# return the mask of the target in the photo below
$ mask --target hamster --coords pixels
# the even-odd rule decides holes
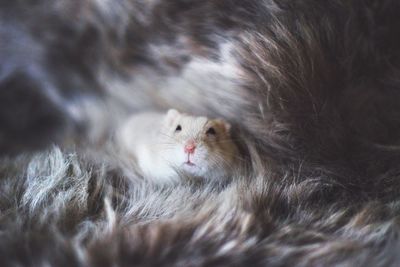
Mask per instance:
[[[238,157],[238,149],[231,137],[229,123],[221,119],[210,119],[206,117],[197,117],[182,113],[174,109],[170,109],[167,113],[143,113],[131,116],[118,130],[116,135],[117,143],[121,150],[134,157],[143,175],[158,182],[174,182],[179,181],[180,177],[186,176],[198,178],[225,180],[229,177]]]

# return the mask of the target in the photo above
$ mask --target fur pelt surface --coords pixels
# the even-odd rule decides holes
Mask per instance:
[[[35,1],[0,1],[0,266],[338,266],[400,266],[400,2],[396,0],[349,1],[345,0],[280,0],[114,0],[39,0]],[[243,168],[225,184],[186,180],[172,186],[152,183],[139,175],[112,148],[112,131],[128,114],[148,110],[163,110],[175,108],[188,113],[223,118],[231,122],[242,153]]]

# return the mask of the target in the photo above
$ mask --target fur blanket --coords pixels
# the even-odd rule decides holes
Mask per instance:
[[[0,5],[0,197],[0,266],[327,266],[400,266],[400,139],[400,5],[398,0],[347,1],[275,0],[39,0],[35,1],[2,1]],[[116,154],[110,141],[113,128],[130,113],[148,110],[164,110],[171,107],[193,114],[223,117],[232,123],[235,135],[240,141],[245,167],[226,184],[186,181],[173,186],[154,184],[141,177]]]

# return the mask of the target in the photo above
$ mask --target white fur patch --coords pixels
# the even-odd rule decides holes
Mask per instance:
[[[172,107],[191,113],[205,115],[213,115],[212,110],[221,110],[227,114],[222,114],[227,117],[232,116],[231,108],[240,108],[236,105],[241,103],[246,104],[246,99],[243,99],[243,93],[239,83],[241,75],[240,69],[232,53],[234,46],[232,42],[224,40],[220,45],[220,52],[219,59],[215,61],[200,56],[192,57],[190,61],[180,71],[172,70],[170,74],[161,73],[156,71],[152,68],[137,68],[132,74],[132,80],[129,82],[124,82],[109,76],[107,72],[103,71],[101,75],[103,83],[107,85],[108,91],[114,100],[120,101],[121,104],[131,110],[142,110],[157,106],[161,109],[165,109]],[[152,45],[150,50],[153,55],[160,59],[160,64],[162,64],[161,56],[173,56],[177,53],[174,48],[165,44],[159,45]],[[230,103],[236,103],[235,107],[231,107]],[[224,104],[224,109],[217,108]]]

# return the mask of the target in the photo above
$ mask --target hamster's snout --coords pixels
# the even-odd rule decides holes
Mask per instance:
[[[194,141],[195,140],[191,140],[187,141],[187,142],[184,147],[184,152],[188,154],[193,154],[195,151],[196,145]]]

